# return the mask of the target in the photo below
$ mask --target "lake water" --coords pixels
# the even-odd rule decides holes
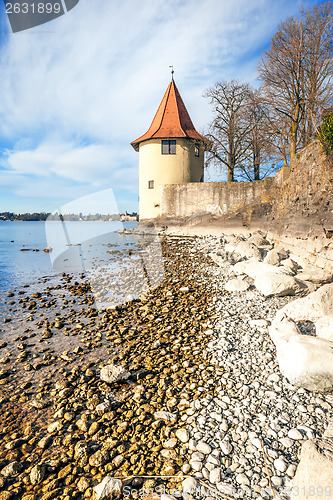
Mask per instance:
[[[135,227],[137,222],[73,222],[59,223],[55,221],[46,222],[22,222],[0,221],[0,295],[14,288],[33,283],[44,277],[58,275],[62,272],[77,272],[84,271],[89,265],[89,252],[95,260],[98,256],[92,250],[94,242],[98,241],[100,245],[111,241],[112,246],[117,246],[121,249],[124,245],[135,244],[135,238],[119,236],[117,232],[121,229]],[[53,251],[47,254],[42,250],[48,246],[52,247]],[[84,245],[91,247],[82,255]],[[63,259],[62,256],[63,252],[68,252]],[[30,249],[23,252],[22,249]]]

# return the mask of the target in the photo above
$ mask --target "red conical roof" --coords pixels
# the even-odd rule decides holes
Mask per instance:
[[[144,141],[157,138],[183,138],[194,139],[203,142],[208,148],[211,142],[210,140],[196,131],[186,108],[174,81],[172,79],[165,93],[153,120],[147,132],[143,135],[131,143],[131,144],[137,152],[139,149],[139,144]]]

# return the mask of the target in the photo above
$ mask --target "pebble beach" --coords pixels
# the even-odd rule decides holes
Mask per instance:
[[[227,292],[225,285],[232,273],[230,263],[218,266],[211,256],[218,254],[223,245],[219,237],[190,238],[163,236],[161,240],[165,277],[162,284],[139,297],[107,310],[99,310],[94,307],[95,299],[90,286],[83,275],[62,274],[60,282],[47,279],[35,289],[31,286],[13,290],[7,294],[0,343],[0,500],[28,500],[104,498],[106,477],[121,480],[122,492],[113,491],[110,496],[131,498],[164,496],[163,500],[175,498],[269,498],[286,495],[298,464],[301,445],[307,440],[322,435],[332,419],[333,396],[295,387],[280,373],[274,345],[267,330],[278,310],[296,298],[291,296],[263,296],[253,285],[251,278],[246,278],[247,286],[243,292]],[[311,325],[305,322],[298,325],[304,334],[312,335]]]

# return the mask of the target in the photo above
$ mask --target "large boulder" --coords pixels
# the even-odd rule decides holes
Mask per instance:
[[[250,286],[247,282],[242,279],[238,277],[230,280],[226,282],[225,287],[226,290],[230,292],[242,292],[247,290]]]
[[[254,244],[250,242],[241,240],[236,244],[231,242],[225,246],[225,250],[230,254],[235,257],[237,256],[237,260],[239,261],[239,256],[243,259],[254,259],[258,261],[262,261],[262,255],[258,247]]]
[[[302,280],[305,281],[309,281],[313,283],[320,284],[322,284],[331,283],[332,281],[333,276],[331,272],[326,271],[326,270],[314,267],[305,267],[298,273],[297,277]]]
[[[296,273],[299,267],[299,265],[296,261],[289,257],[290,258],[281,260],[280,264],[287,270],[293,274]]]
[[[333,284],[327,284],[303,298],[298,299],[286,305],[278,312],[277,317],[282,317],[285,315],[296,321],[303,320],[316,321],[324,316],[333,314]]]
[[[315,323],[316,331],[316,335],[319,337],[324,338],[333,342],[333,315],[327,315],[329,316],[324,316],[317,321]]]
[[[248,261],[240,262],[234,265],[232,270],[235,275],[241,275],[246,274],[255,280],[254,284],[261,293],[266,296],[276,295],[277,296],[294,295],[302,291],[307,291],[307,285],[294,277],[290,271],[282,267],[278,267],[262,262],[258,262],[255,260],[250,260]]]
[[[232,270],[234,274],[239,275],[245,274],[249,276],[254,279],[258,277],[256,276],[263,275],[273,273],[283,274],[287,276],[291,276],[290,271],[281,267],[277,267],[263,262],[259,262],[255,260],[250,260],[249,261],[245,261],[237,263],[233,266]]]
[[[255,279],[254,284],[257,289],[261,293],[266,296],[279,296],[294,295],[303,291],[307,290],[307,285],[296,278],[292,276],[277,272],[272,272],[268,273],[259,274]]]
[[[216,254],[214,253],[212,253],[208,255],[210,256],[210,257],[218,266],[223,267],[227,265],[228,265],[228,263],[225,256]]]
[[[270,243],[259,231],[258,233],[254,233],[247,241],[250,243],[252,243],[258,247],[264,247],[270,245]]]
[[[292,482],[292,498],[296,497],[303,500],[307,499],[316,500],[333,497],[333,434],[331,429],[330,433],[328,428],[323,437],[306,441],[302,446],[300,460],[295,476]]]
[[[274,319],[269,329],[270,335],[276,347],[277,357],[281,373],[294,385],[313,391],[325,392],[333,390],[333,342],[325,339],[301,334],[299,329],[293,320],[285,316]]]
[[[285,250],[280,248],[273,248],[272,250],[268,251],[266,256],[264,260],[265,263],[273,265],[279,265],[279,264],[282,259],[286,259],[288,256]]]

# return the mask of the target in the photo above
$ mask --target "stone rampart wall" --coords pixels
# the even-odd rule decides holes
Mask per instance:
[[[275,185],[274,178],[269,178],[251,183],[247,182],[240,182],[230,183],[222,182],[200,183],[168,184],[161,187],[161,217],[182,217],[184,218],[206,213],[212,213],[218,215],[224,215],[229,213],[233,213],[256,204],[265,204],[271,201],[275,191]]]

